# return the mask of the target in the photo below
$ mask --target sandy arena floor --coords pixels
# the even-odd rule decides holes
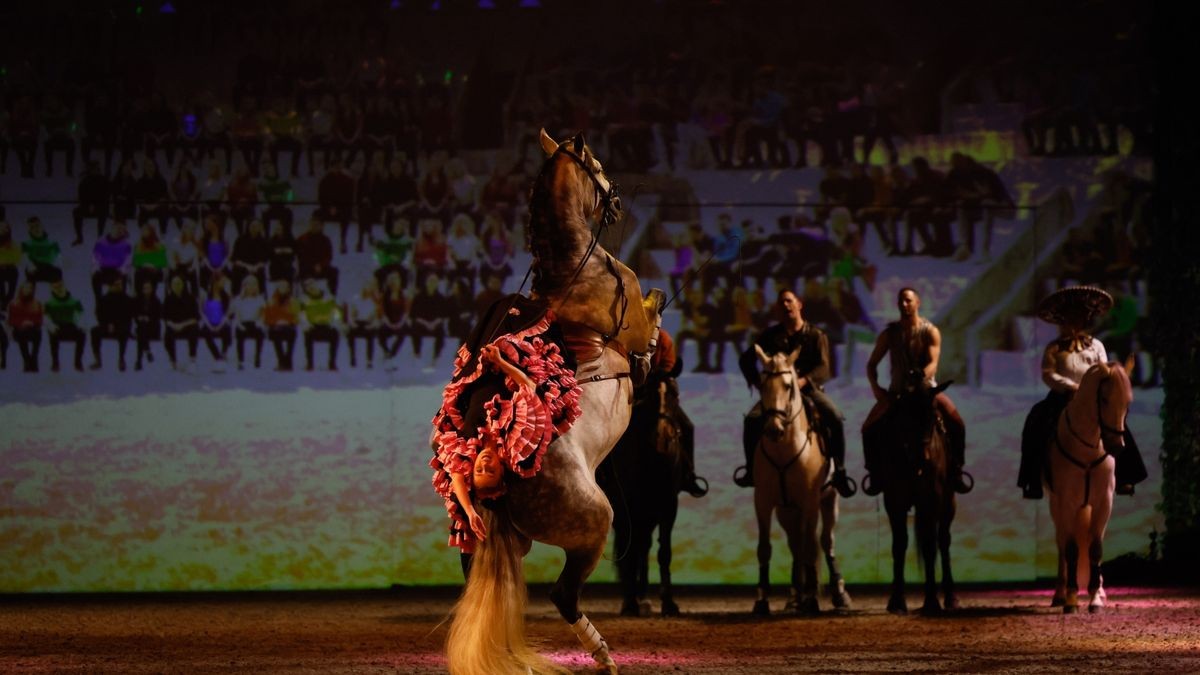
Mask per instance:
[[[766,621],[751,617],[752,589],[684,588],[677,597],[685,615],[677,619],[619,617],[613,588],[590,588],[583,607],[609,642],[623,673],[767,673],[897,671],[952,672],[1200,672],[1200,589],[1110,588],[1110,606],[1103,614],[1066,616],[1050,608],[1048,590],[990,587],[962,592],[963,609],[943,617],[893,616],[885,612],[884,588],[852,588],[854,609],[842,612],[825,611],[818,619],[783,616],[781,598],[772,605],[777,613]],[[0,607],[0,672],[244,673],[444,673],[444,619],[454,599],[454,589],[411,589],[386,592],[338,593],[7,597]],[[556,661],[577,672],[590,672],[590,663],[546,600],[544,587],[532,589],[528,632]],[[919,605],[919,595],[909,592],[910,608]]]

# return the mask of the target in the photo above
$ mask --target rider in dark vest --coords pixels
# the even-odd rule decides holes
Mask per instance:
[[[800,347],[800,352],[794,366],[803,396],[810,401],[821,419],[818,429],[825,441],[824,448],[835,466],[831,484],[844,497],[851,497],[857,491],[851,485],[845,471],[845,440],[842,414],[821,388],[830,378],[829,338],[817,327],[804,321],[801,312],[804,303],[793,291],[785,289],[779,293],[778,306],[784,321],[767,329],[754,341],[768,356],[791,352]],[[761,437],[765,419],[758,403],[745,419],[743,441],[746,464],[735,471],[734,483],[742,487],[753,486],[752,471],[754,454]],[[752,344],[740,357],[739,364],[749,386],[760,387],[759,359]]]
[[[1027,499],[1040,499],[1043,495],[1042,475],[1050,442],[1059,418],[1088,370],[1094,365],[1108,362],[1108,356],[1104,345],[1086,332],[1098,317],[1108,312],[1114,302],[1108,293],[1094,287],[1078,286],[1061,289],[1046,297],[1038,307],[1038,316],[1043,320],[1060,326],[1060,336],[1045,347],[1042,364],[1043,381],[1051,388],[1046,398],[1034,405],[1026,419],[1022,435],[1021,462],[1018,477],[1018,485]],[[1134,495],[1134,485],[1147,477],[1145,465],[1127,424],[1124,449],[1115,455],[1116,494]]]
[[[886,329],[880,333],[867,364],[867,374],[876,402],[863,425],[864,458],[869,478],[864,480],[863,493],[873,496],[882,491],[887,477],[874,471],[887,445],[886,439],[881,438],[879,422],[888,410],[892,395],[920,386],[934,388],[941,346],[940,332],[933,323],[919,316],[920,298],[914,289],[902,288],[898,295],[899,321],[889,323]],[[964,481],[965,445],[965,425],[952,402],[943,391],[933,400],[945,423],[950,448],[949,475],[953,489],[960,493],[969,492],[974,484]],[[878,383],[877,368],[884,356],[890,354],[892,385],[885,391]]]

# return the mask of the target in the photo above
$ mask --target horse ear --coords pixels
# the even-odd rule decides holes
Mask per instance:
[[[573,149],[576,155],[582,155],[584,148],[586,144],[583,133],[581,132],[575,136],[573,140]]]
[[[789,365],[793,365],[799,357],[802,348],[798,346],[795,350],[788,354],[787,360]]]
[[[1131,376],[1136,366],[1136,354],[1132,352],[1127,356],[1124,362],[1124,367],[1128,375],[1129,373]]]
[[[760,345],[756,343],[754,346],[757,355],[761,362],[765,364],[769,362],[770,359]]]
[[[553,155],[558,150],[558,143],[552,138],[551,138],[543,127],[540,132],[540,140],[542,148],[547,156]]]

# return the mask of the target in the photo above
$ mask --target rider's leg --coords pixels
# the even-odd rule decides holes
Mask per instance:
[[[1017,486],[1022,489],[1023,497],[1027,499],[1039,499],[1043,498],[1042,471],[1048,438],[1047,431],[1048,403],[1044,400],[1035,404],[1027,415],[1021,436],[1021,455],[1018,476]]]
[[[764,424],[764,419],[761,408],[761,404],[756,404],[744,418],[743,437],[743,448],[745,457],[744,474],[742,471],[743,467],[739,467],[735,472],[734,477],[735,484],[741,487],[753,487],[753,459],[755,451],[761,438]]]
[[[823,428],[822,432],[826,440],[826,450],[834,466],[834,473],[831,479],[831,483],[843,497],[851,497],[855,491],[851,486],[846,475],[845,460],[845,438],[843,416],[828,396],[818,388],[811,387],[806,390],[805,394],[810,397],[818,411]]]
[[[1116,490],[1117,494],[1134,495],[1134,485],[1146,479],[1148,474],[1139,449],[1127,425],[1124,435],[1124,448],[1115,454],[1115,466]]]
[[[708,484],[706,480],[698,477],[695,470],[694,443],[694,425],[681,408],[675,407],[672,412],[675,420],[680,429],[680,439],[682,448],[683,478],[680,489],[697,498],[704,496],[708,490]],[[699,484],[699,480],[704,480],[704,485]]]
[[[864,494],[871,496],[879,494],[882,490],[885,478],[882,471],[878,471],[882,450],[882,443],[879,437],[880,424],[888,406],[886,399],[876,402],[865,420],[862,428],[864,463],[867,474],[862,484]]]
[[[970,485],[964,480],[963,469],[965,462],[965,424],[954,405],[945,394],[941,392],[935,399],[935,405],[942,414],[948,436],[950,451],[948,467],[949,476],[953,489],[957,492],[965,494],[973,488],[973,481]]]

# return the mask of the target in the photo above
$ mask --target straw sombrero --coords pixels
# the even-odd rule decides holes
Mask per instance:
[[[1082,317],[1085,325],[1089,325],[1099,317],[1107,313],[1113,306],[1113,299],[1110,294],[1098,288],[1090,286],[1073,286],[1060,289],[1043,299],[1039,305],[1037,314],[1039,318],[1050,323],[1061,325],[1076,317]]]

